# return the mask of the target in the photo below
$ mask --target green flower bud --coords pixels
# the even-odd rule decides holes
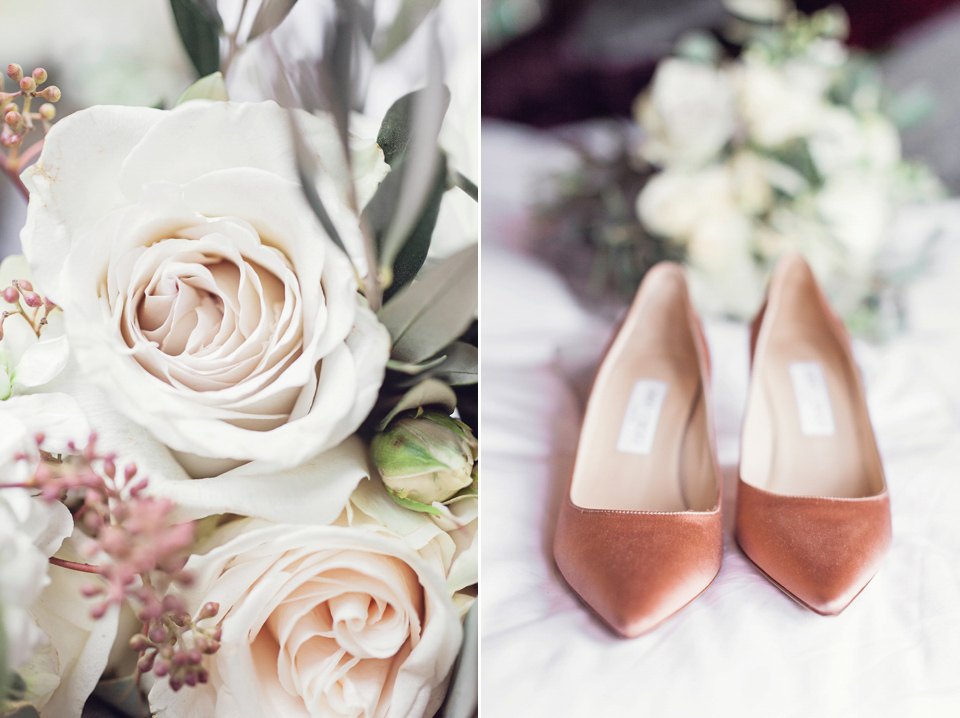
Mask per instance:
[[[402,498],[427,504],[448,499],[471,483],[477,457],[478,443],[468,426],[440,411],[429,410],[421,413],[400,414],[383,432],[376,435],[371,444],[372,455],[387,488]]]

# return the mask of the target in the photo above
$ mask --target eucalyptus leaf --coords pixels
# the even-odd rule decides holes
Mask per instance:
[[[434,193],[436,181],[436,173],[442,162],[442,156],[437,145],[437,139],[449,102],[449,90],[443,85],[441,76],[442,62],[435,23],[433,23],[427,63],[428,70],[427,85],[412,103],[410,110],[411,120],[409,137],[403,157],[401,184],[390,225],[381,244],[380,263],[382,267],[392,267],[397,256]]]
[[[298,0],[263,0],[258,10],[247,39],[248,42],[265,33],[273,30],[282,23]]]
[[[228,101],[228,93],[222,73],[217,71],[198,80],[188,87],[175,103],[179,105],[190,100],[201,99],[220,101]]]
[[[384,34],[375,51],[377,61],[381,62],[387,59],[403,45],[407,42],[429,13],[439,4],[439,0],[403,0],[398,10],[393,22]]]
[[[336,126],[348,172],[353,162],[349,146],[349,115],[353,99],[353,85],[352,80],[357,59],[356,54],[356,40],[360,28],[361,18],[358,3],[347,0],[336,0],[338,11],[333,27],[332,42],[321,68],[320,76],[327,101]]]
[[[170,0],[174,17],[181,40],[200,78],[218,71],[220,63],[220,33],[224,27],[216,6],[216,0]]]
[[[414,376],[418,375],[443,363],[447,359],[446,355],[441,355],[425,362],[417,364],[406,363],[392,360],[388,360],[387,365],[387,369]]]
[[[463,191],[475,201],[479,202],[479,189],[476,183],[475,183],[458,171],[453,173],[452,181],[454,185],[461,189]]]
[[[349,258],[349,254],[318,192],[315,181],[318,171],[317,159],[314,153],[308,146],[294,114],[292,110],[288,111],[289,127],[294,146],[294,152],[298,177],[302,190],[309,205],[320,222],[323,228],[332,240]]]
[[[102,680],[97,685],[93,694],[104,702],[120,711],[129,718],[150,718],[151,713],[147,699],[141,692],[133,676],[123,678]]]
[[[404,373],[411,375],[406,378],[401,378],[396,384],[403,386],[427,378],[439,379],[449,386],[454,387],[465,386],[478,383],[479,363],[479,353],[477,347],[467,343],[457,341],[445,348],[440,356],[419,364],[405,364],[391,360],[387,366],[394,370],[397,365],[410,369]]]
[[[422,208],[421,213],[411,228],[393,262],[391,269],[392,280],[384,295],[384,299],[388,300],[413,279],[422,267],[428,254],[432,237],[437,221],[443,196],[447,189],[445,156],[441,155],[440,164],[436,169],[432,188]],[[371,230],[377,245],[378,253],[382,255],[387,236],[394,221],[406,177],[401,165],[389,172],[380,184],[376,192],[364,209],[363,216]]]
[[[476,384],[479,378],[479,351],[477,347],[463,342],[455,342],[444,350],[445,358],[438,366],[428,369],[428,376],[440,379],[450,386],[458,386]]]
[[[478,714],[479,645],[478,632],[478,603],[474,602],[467,614],[463,626],[464,633],[459,655],[457,659],[444,703],[438,714],[438,718],[472,718]]]
[[[419,363],[434,356],[462,334],[475,318],[478,306],[478,246],[471,245],[441,262],[422,278],[410,284],[390,300],[379,313],[380,320],[388,329],[394,342],[392,358],[400,362]]]
[[[429,101],[429,93],[427,87],[409,93],[396,100],[387,111],[379,129],[376,141],[383,151],[385,161],[392,167],[403,159],[410,142],[413,133],[414,109],[417,103]],[[449,105],[450,97],[449,89],[444,84],[442,96],[444,114]]]
[[[426,379],[407,391],[397,402],[377,426],[377,431],[383,431],[394,417],[404,411],[413,410],[424,406],[435,405],[442,406],[449,412],[453,412],[456,407],[456,396],[452,389],[442,382],[434,379]]]

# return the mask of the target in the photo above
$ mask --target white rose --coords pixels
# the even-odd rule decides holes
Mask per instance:
[[[326,235],[300,193],[285,112],[274,103],[250,104],[191,102],[169,112],[142,108],[94,107],[61,120],[49,133],[40,159],[23,177],[32,194],[22,241],[35,275],[66,315],[68,336],[85,379],[97,386],[120,411],[171,448],[192,475],[209,475],[254,459],[276,467],[295,467],[352,434],[374,406],[389,351],[389,336],[358,294],[354,268]],[[344,207],[346,175],[332,121],[300,112],[300,122],[324,172],[319,189],[347,246],[360,243],[357,222]],[[367,201],[388,169],[377,147],[359,152],[354,167],[361,206]]]
[[[166,682],[157,683],[150,694],[151,709],[181,718],[234,718],[270,716],[347,716],[413,718],[431,714],[438,706],[461,639],[460,619],[435,558],[428,560],[397,536],[356,526],[290,526],[243,520],[219,529],[212,539],[213,548],[190,559],[188,566],[198,577],[186,599],[194,611],[209,600],[220,604],[222,646],[209,663],[209,684],[173,693]]]
[[[807,72],[801,73],[798,65],[789,76],[785,70],[748,57],[736,68],[734,73],[739,109],[752,141],[763,147],[775,148],[793,139],[805,137],[817,127],[826,105],[822,95],[824,83],[815,81],[822,76],[826,76],[827,70],[822,68],[804,68]]]
[[[893,217],[888,186],[884,178],[870,172],[850,171],[830,177],[816,197],[816,207],[829,232],[841,245],[849,271],[853,273],[863,273],[872,266],[887,236],[887,229]]]
[[[748,217],[733,207],[725,210],[715,211],[703,217],[687,242],[687,259],[691,267],[692,291],[698,305],[713,313],[745,318],[756,310],[762,291],[760,274],[752,255],[753,223]]]
[[[671,58],[661,62],[657,68],[650,91],[639,98],[636,108],[637,120],[647,135],[641,149],[642,156],[651,163],[672,167],[698,167],[714,159],[731,138],[736,126],[736,120],[733,90],[725,71],[703,63],[677,58]]]
[[[27,305],[22,292],[18,292],[13,304],[0,297],[0,309],[6,312],[21,312],[27,315],[13,313],[2,321],[2,337],[0,341],[0,400],[43,386],[54,379],[63,369],[69,357],[69,347],[64,332],[62,313],[56,309],[47,314],[42,306],[34,308]],[[11,255],[0,262],[0,290],[13,289],[12,282],[16,280],[29,282],[33,292],[42,296],[42,288],[35,286],[28,264],[22,255]],[[40,320],[46,315],[47,322],[41,327]]]
[[[690,171],[669,169],[653,175],[637,197],[637,215],[650,232],[683,241],[694,232],[704,216],[720,212],[735,211],[737,203],[736,188],[733,174],[729,165],[712,165],[700,170]]]
[[[820,175],[826,177],[841,172],[852,170],[879,172],[890,172],[901,160],[900,139],[896,129],[889,120],[879,114],[868,114],[860,119],[848,109],[832,106],[823,112],[820,123],[811,134],[808,142],[809,152]]]

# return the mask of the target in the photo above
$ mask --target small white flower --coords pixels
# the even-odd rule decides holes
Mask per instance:
[[[699,167],[713,160],[731,138],[736,127],[736,121],[733,91],[725,71],[703,63],[677,58],[669,58],[658,65],[650,91],[639,98],[636,108],[637,119],[647,136],[641,148],[642,156],[651,163],[668,167]]]
[[[822,94],[827,83],[819,77],[829,72],[824,69],[795,66],[791,78],[783,68],[772,66],[757,58],[747,57],[733,70],[737,91],[737,103],[751,140],[762,147],[776,148],[791,140],[805,137],[818,126],[825,104]],[[805,78],[803,83],[797,82],[801,76]]]

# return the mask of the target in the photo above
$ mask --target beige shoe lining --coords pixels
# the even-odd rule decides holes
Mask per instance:
[[[882,472],[862,393],[861,384],[845,341],[832,321],[810,270],[801,259],[779,267],[771,284],[771,292],[756,350],[742,439],[741,478],[755,487],[782,494],[850,498],[874,495],[883,490]],[[832,435],[809,435],[803,431],[797,394],[790,373],[790,365],[797,362],[812,362],[819,366],[824,378],[834,425]],[[817,390],[801,389],[808,396]]]
[[[664,263],[650,271],[597,375],[585,415],[571,486],[571,502],[586,509],[662,511],[711,510],[718,502],[717,474],[708,432],[708,413],[693,326],[692,309],[681,269]],[[618,449],[621,427],[633,387],[638,380],[662,381],[667,385],[649,455],[641,455]]]

